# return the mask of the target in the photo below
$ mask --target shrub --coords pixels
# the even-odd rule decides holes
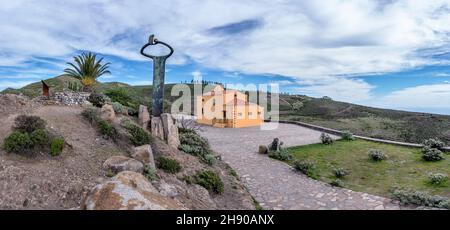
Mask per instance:
[[[331,136],[325,133],[322,133],[320,137],[321,142],[324,144],[328,145],[333,143],[334,141],[331,137]]]
[[[439,149],[426,147],[422,149],[422,159],[426,161],[439,161],[444,159],[443,153]]]
[[[112,105],[113,108],[115,112],[116,113],[120,114],[123,113],[124,109],[124,106],[121,104],[117,102],[113,102]]]
[[[106,94],[111,100],[111,101],[119,103],[122,105],[134,107],[135,105],[135,104],[128,92],[127,89],[119,87],[116,87],[105,92],[105,96]]]
[[[211,154],[206,154],[208,155],[205,155],[203,159],[204,159],[204,162],[211,166],[212,164],[213,166],[216,162],[216,158],[215,156]]]
[[[208,141],[199,135],[193,130],[186,131],[188,130],[186,128],[180,135],[180,143],[179,150],[192,155],[197,156],[203,159],[203,161],[207,162],[206,156],[211,154],[212,156],[213,152],[210,148]]]
[[[103,107],[101,106],[105,105],[105,99],[103,95],[101,94],[95,93],[91,93],[89,97],[88,96],[88,101],[92,103],[94,106],[99,107]]]
[[[430,183],[434,185],[440,185],[444,183],[448,180],[448,176],[444,174],[440,173],[430,173],[428,176]]]
[[[354,133],[352,133],[349,131],[344,131],[342,134],[342,139],[345,140],[350,141],[355,140],[355,138],[353,134]]]
[[[432,148],[442,149],[444,147],[444,143],[441,141],[440,140],[431,138],[432,139],[425,140],[423,144],[423,145],[427,147]]]
[[[159,157],[157,160],[157,167],[165,171],[166,172],[174,174],[180,172],[181,170],[181,165],[176,160],[163,157]]]
[[[15,119],[15,123],[13,129],[13,130],[18,131],[24,133],[24,132],[29,133],[39,129],[45,129],[46,123],[44,120],[37,116],[33,116],[21,115]]]
[[[139,113],[136,109],[129,107],[128,108],[128,115],[130,116],[137,117]]]
[[[87,108],[89,109],[85,109],[81,114],[82,116],[92,124],[93,124],[97,123],[100,119],[100,115],[97,109],[93,108]]]
[[[38,129],[29,134],[30,139],[32,142],[33,146],[43,146],[47,144],[48,144],[48,139],[49,139],[47,134],[45,130],[39,129]]]
[[[425,192],[409,190],[401,189],[396,189],[392,191],[392,198],[399,201],[404,205],[412,204],[415,205],[432,207],[450,209],[450,199],[444,197],[438,196],[429,195],[429,194]]]
[[[371,149],[370,151],[369,149],[368,155],[371,160],[376,161],[382,161],[386,159],[387,157],[382,150],[375,149]]]
[[[331,186],[336,187],[343,187],[343,183],[342,180],[341,180],[337,178],[337,179],[334,180],[329,183]]]
[[[343,178],[348,175],[349,175],[349,172],[346,170],[342,168],[335,168],[334,170],[333,168],[333,173],[336,178]]]
[[[282,149],[279,151],[269,151],[269,157],[279,160],[284,161],[288,161],[292,160],[292,156],[287,149]]]
[[[308,176],[309,177],[314,178],[316,177],[315,174],[316,165],[312,162],[304,161],[295,161],[294,164],[294,168],[298,171]]]
[[[65,142],[65,140],[61,138],[56,138],[52,140],[50,148],[50,154],[53,156],[57,156],[61,154],[63,150]]]
[[[104,138],[108,139],[117,140],[119,135],[118,132],[115,127],[114,127],[107,122],[103,120],[99,120],[97,124],[100,132],[104,137]]]
[[[150,166],[146,166],[144,169],[144,173],[143,173],[146,178],[150,181],[153,181],[157,179],[156,170],[154,167]]]
[[[145,144],[150,144],[151,140],[151,136],[142,128],[136,125],[129,123],[125,125],[125,127],[130,135],[131,135],[130,140],[131,141],[133,145],[138,146],[147,145]]]
[[[221,179],[218,174],[212,171],[201,171],[203,172],[199,172],[195,175],[194,182],[199,185],[205,188],[218,194],[219,194],[223,193],[224,189],[224,185]]]
[[[33,145],[33,143],[30,138],[28,133],[22,133],[15,131],[5,138],[4,143],[4,149],[8,152],[13,152],[18,153],[22,152],[27,149],[31,148]]]
[[[299,101],[297,101],[292,104],[292,109],[296,111],[298,111],[302,108],[303,108],[304,105],[303,102]]]

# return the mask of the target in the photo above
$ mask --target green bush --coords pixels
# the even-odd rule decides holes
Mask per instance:
[[[374,161],[382,161],[386,159],[387,157],[382,150],[375,149],[371,149],[371,151],[370,149],[368,153],[369,159],[370,159]]]
[[[224,185],[221,179],[218,174],[212,171],[211,171],[205,170],[207,171],[202,171],[197,173],[194,178],[194,183],[195,183],[205,188],[210,191],[212,191],[218,194],[219,194],[223,193],[224,189]]]
[[[312,178],[316,178],[315,172],[316,166],[313,162],[303,161],[295,161],[294,164],[294,168],[298,171]]]
[[[422,151],[422,159],[426,161],[440,161],[444,159],[445,159],[443,155],[442,151],[439,151],[441,150],[435,148],[425,147]]]
[[[93,108],[90,108],[83,110],[81,114],[84,118],[90,122],[90,124],[94,124],[98,122],[100,119],[100,114],[97,109]]]
[[[33,116],[21,115],[15,119],[15,123],[13,127],[13,130],[24,133],[31,133],[36,130],[41,129],[45,129],[46,123],[44,120],[37,116]]]
[[[269,152],[272,151],[278,151],[280,150],[282,145],[283,145],[283,142],[278,138],[274,138],[274,139],[268,146]]]
[[[450,199],[449,199],[445,197],[429,195],[429,194],[425,192],[409,190],[401,189],[396,189],[392,191],[392,198],[401,202],[401,204],[406,205],[410,205],[410,204],[422,206],[434,207],[439,208],[450,209]]]
[[[343,178],[348,175],[349,175],[349,172],[346,170],[342,168],[335,168],[334,170],[333,168],[333,173],[336,178]]]
[[[143,174],[149,181],[153,181],[157,179],[156,169],[154,167],[150,166],[146,166],[144,169],[144,173]]]
[[[165,171],[165,172],[174,174],[180,172],[182,168],[180,164],[176,160],[163,157],[159,157],[157,160],[157,167]]]
[[[138,117],[139,112],[135,109],[130,107],[128,107],[128,114],[129,116]]]
[[[343,187],[343,184],[342,179],[341,181],[338,177],[337,179],[332,180],[329,184],[334,187]]]
[[[207,154],[206,156],[205,154],[204,161],[204,162],[211,166],[215,164],[216,162],[216,158],[215,156],[211,154]]]
[[[94,106],[99,107],[103,107],[105,104],[105,99],[103,95],[101,94],[95,93],[91,93],[89,97],[88,96],[88,101],[92,103]]]
[[[61,154],[64,148],[65,140],[62,138],[56,138],[52,140],[50,148],[50,154],[53,156],[57,156]]]
[[[100,132],[106,139],[111,139],[115,141],[118,139],[119,135],[117,129],[104,120],[100,120],[97,124]]]
[[[322,133],[320,137],[321,142],[324,144],[329,145],[333,143],[334,143],[334,141],[331,137],[331,136],[325,133]]]
[[[111,101],[120,103],[122,105],[133,107],[135,107],[136,103],[134,102],[132,98],[129,94],[126,88],[116,87],[105,92],[105,96],[106,94],[111,100]]]
[[[353,134],[354,133],[352,133],[349,131],[344,131],[341,136],[343,140],[350,141],[355,140],[355,138]]]
[[[130,135],[131,135],[130,140],[131,141],[133,145],[138,146],[147,145],[145,144],[150,144],[151,140],[151,136],[142,128],[136,125],[129,123],[125,125],[125,127]]]
[[[448,176],[444,174],[440,173],[431,173],[428,175],[429,181],[430,183],[434,185],[440,185],[444,183],[448,180]]]
[[[288,161],[292,160],[293,157],[292,156],[287,149],[282,149],[279,151],[269,151],[269,157],[271,157],[271,158],[283,161]]]
[[[47,133],[46,131],[41,129],[38,129],[29,134],[30,139],[32,142],[33,146],[42,146],[40,147],[47,145],[48,143],[49,138]]]
[[[113,110],[114,108],[115,113],[122,114],[125,109],[123,105],[118,102],[113,102],[112,104]]]
[[[179,129],[181,132],[179,136],[180,138],[180,145],[178,149],[184,152],[198,157],[202,159],[202,161],[210,165],[215,163],[215,159],[209,157],[213,155],[213,151],[212,151],[208,142],[208,141],[199,135],[193,130],[185,129]]]
[[[5,151],[9,152],[20,153],[28,149],[33,147],[33,143],[31,139],[30,138],[28,133],[23,133],[15,131],[5,138],[4,143],[4,147]]]
[[[445,144],[441,141],[440,140],[431,138],[432,139],[425,140],[423,144],[425,146],[430,148],[434,148],[441,149],[443,148]]]

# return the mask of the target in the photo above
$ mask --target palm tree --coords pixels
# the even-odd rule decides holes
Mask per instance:
[[[73,68],[67,68],[64,70],[65,74],[63,75],[73,77],[79,79],[84,87],[84,91],[90,91],[93,85],[97,82],[97,78],[103,75],[112,73],[108,70],[110,63],[102,64],[103,58],[96,60],[96,54],[90,53],[83,53],[80,55],[74,57],[74,63],[66,63]]]

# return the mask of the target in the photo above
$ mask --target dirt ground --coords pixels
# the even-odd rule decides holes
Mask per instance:
[[[57,157],[52,157],[47,153],[40,153],[35,157],[31,158],[14,154],[5,153],[4,150],[0,150],[0,209],[68,209],[77,207],[84,193],[98,182],[106,178],[101,166],[106,159],[112,155],[121,154],[113,143],[98,137],[96,132],[80,115],[82,109],[78,107],[44,106],[32,110],[31,114],[39,116],[47,121],[47,127],[60,133],[73,148],[66,146],[62,154]],[[0,144],[3,145],[3,139],[10,133],[15,117],[21,113],[7,115],[0,120]]]

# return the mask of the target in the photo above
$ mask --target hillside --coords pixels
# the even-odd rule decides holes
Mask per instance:
[[[374,108],[337,101],[325,98],[314,98],[303,95],[294,95],[280,94],[280,119],[287,120],[301,121],[339,130],[348,130],[356,134],[372,137],[385,139],[419,143],[428,138],[438,138],[450,145],[450,116]],[[95,92],[105,93],[112,89],[124,89],[131,102],[136,105],[143,104],[147,105],[151,104],[152,86],[131,86],[123,83],[113,82],[111,83],[99,83],[94,88]],[[20,89],[7,89],[1,93],[12,93],[17,94],[21,93],[31,97],[35,97],[39,95],[41,91],[41,83],[37,82],[26,86]],[[77,82],[78,80],[71,78],[61,76],[46,80],[53,91],[59,91],[68,87],[69,82]],[[174,84],[167,84],[165,91],[165,110],[168,111],[172,103],[179,97],[173,97],[169,95]],[[301,101],[301,107],[294,110],[293,105]],[[191,83],[190,88],[193,93],[193,86]]]

